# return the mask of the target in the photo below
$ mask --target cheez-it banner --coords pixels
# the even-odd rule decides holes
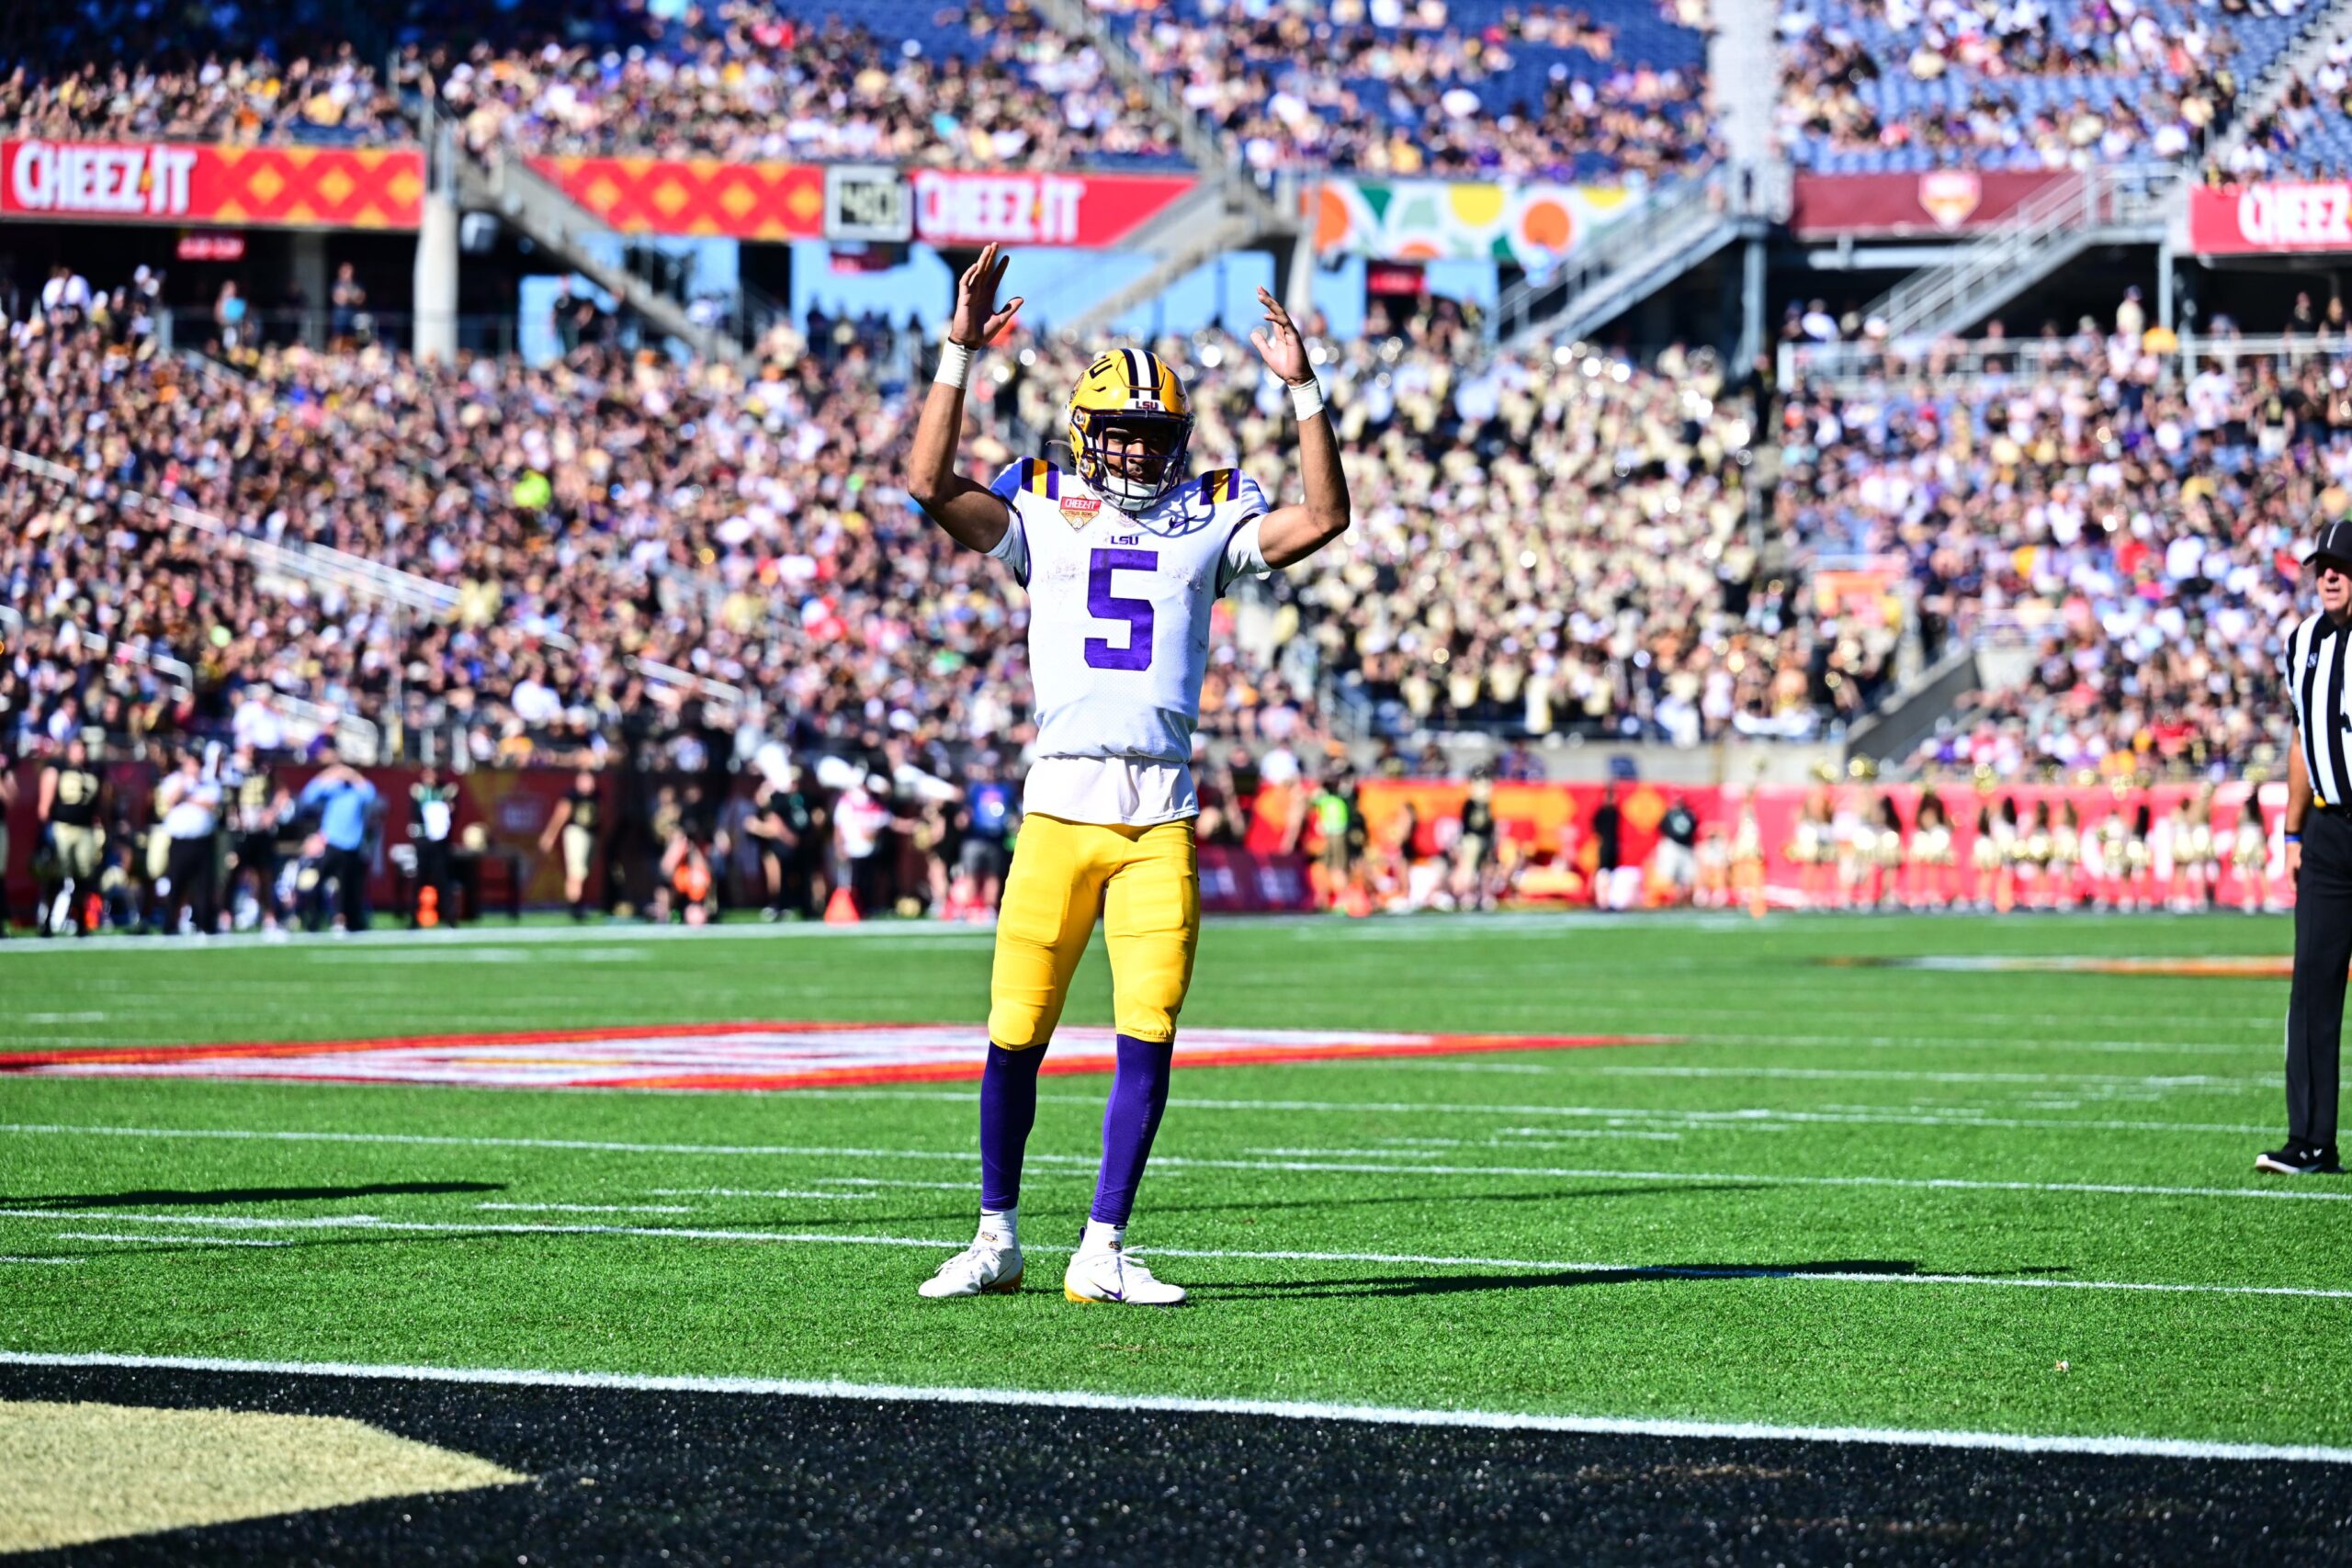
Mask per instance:
[[[2265,183],[2238,186],[2198,187],[2189,192],[2189,247],[2198,254],[2295,252],[2352,252],[2352,183],[2336,180],[2304,183]]]
[[[825,186],[823,165],[777,163],[729,164],[717,160],[662,160],[639,157],[541,157],[529,160],[532,169],[560,186],[568,197],[617,232],[726,237],[763,241],[813,240],[824,237]]]
[[[375,150],[296,146],[247,146],[171,143],[131,144],[0,139],[0,218],[148,222],[198,221],[215,225],[413,230],[419,226],[424,185],[422,154],[415,149]]]
[[[913,173],[916,234],[934,245],[982,245],[992,242],[1012,245],[1101,248],[1116,245],[1189,192],[1195,183],[1190,176],[1090,175],[1024,172],[980,173],[924,169]]]

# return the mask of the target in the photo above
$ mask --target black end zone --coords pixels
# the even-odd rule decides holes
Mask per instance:
[[[218,1562],[743,1563],[922,1561],[926,1563],[1339,1562],[2339,1562],[2352,1535],[2352,1466],[2052,1456],[1805,1442],[1585,1437],[1156,1413],[1119,1414],[813,1398],[457,1384],[337,1377],[0,1366],[0,1396],[343,1416],[493,1461],[535,1477],[530,1484],[439,1497],[413,1497],[17,1557],[13,1563]]]

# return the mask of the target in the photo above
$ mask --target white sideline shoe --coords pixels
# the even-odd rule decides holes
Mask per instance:
[[[1073,1256],[1066,1270],[1064,1283],[1066,1299],[1073,1303],[1136,1304],[1164,1306],[1182,1304],[1188,1293],[1181,1287],[1157,1280],[1143,1264],[1128,1256],[1121,1247],[1110,1247]]]
[[[993,1238],[982,1236],[970,1247],[943,1263],[933,1277],[919,1286],[920,1295],[935,1299],[1017,1292],[1023,1272],[1023,1257],[1017,1246],[1001,1247]]]

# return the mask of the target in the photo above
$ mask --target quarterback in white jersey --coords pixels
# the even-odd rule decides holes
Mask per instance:
[[[1136,513],[1121,511],[1076,475],[1034,457],[1011,464],[990,488],[1012,507],[1012,524],[991,554],[1007,564],[1032,593],[1028,638],[1038,727],[1035,761],[1025,783],[1025,810],[1074,821],[1148,826],[1197,816],[1198,807],[1189,764],[1208,653],[1211,608],[1238,577],[1267,570],[1259,542],[1267,504],[1257,484],[1237,469],[1220,469],[1180,483]],[[1125,349],[1099,363],[1091,378],[1114,360],[1140,363],[1173,378],[1153,355]]]
[[[1336,442],[1303,342],[1285,310],[1261,288],[1265,324],[1250,339],[1270,371],[1287,384],[1298,423],[1304,503],[1275,508],[1238,468],[1186,476],[1192,421],[1185,388],[1173,368],[1142,349],[1111,349],[1088,367],[1069,403],[1069,467],[1024,457],[985,484],[956,473],[953,461],[974,354],[1011,326],[1023,300],[995,305],[1007,261],[992,244],[959,280],[956,308],[909,460],[908,494],[951,536],[1001,561],[1030,594],[1029,652],[1038,728],[1015,852],[1000,910],[980,1104],[981,1219],[977,1240],[922,1286],[925,1296],[960,1297],[1017,1291],[1023,1273],[1016,1212],[1023,1150],[1035,1117],[1036,1075],[1080,958],[1099,919],[1112,964],[1118,1055],[1096,1194],[1080,1244],[1064,1274],[1069,1301],[1173,1305],[1185,1296],[1125,1254],[1124,1235],[1165,1101],[1178,1014],[1189,984],[1200,919],[1190,756],[1208,653],[1212,607],[1238,578],[1290,566],[1346,531],[1351,509]]]

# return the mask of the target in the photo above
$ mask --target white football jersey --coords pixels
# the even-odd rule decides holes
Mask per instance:
[[[1269,507],[1257,483],[1236,468],[1215,469],[1176,486],[1139,516],[1121,512],[1076,476],[1037,458],[1010,464],[990,488],[1012,508],[1012,525],[992,555],[1008,565],[1030,592],[1029,660],[1039,725],[1027,808],[1079,820],[1141,823],[1196,813],[1189,766],[1209,649],[1212,608],[1238,577],[1267,573],[1257,523]],[[1042,765],[1059,759],[1108,761],[1120,766],[1087,769]]]

